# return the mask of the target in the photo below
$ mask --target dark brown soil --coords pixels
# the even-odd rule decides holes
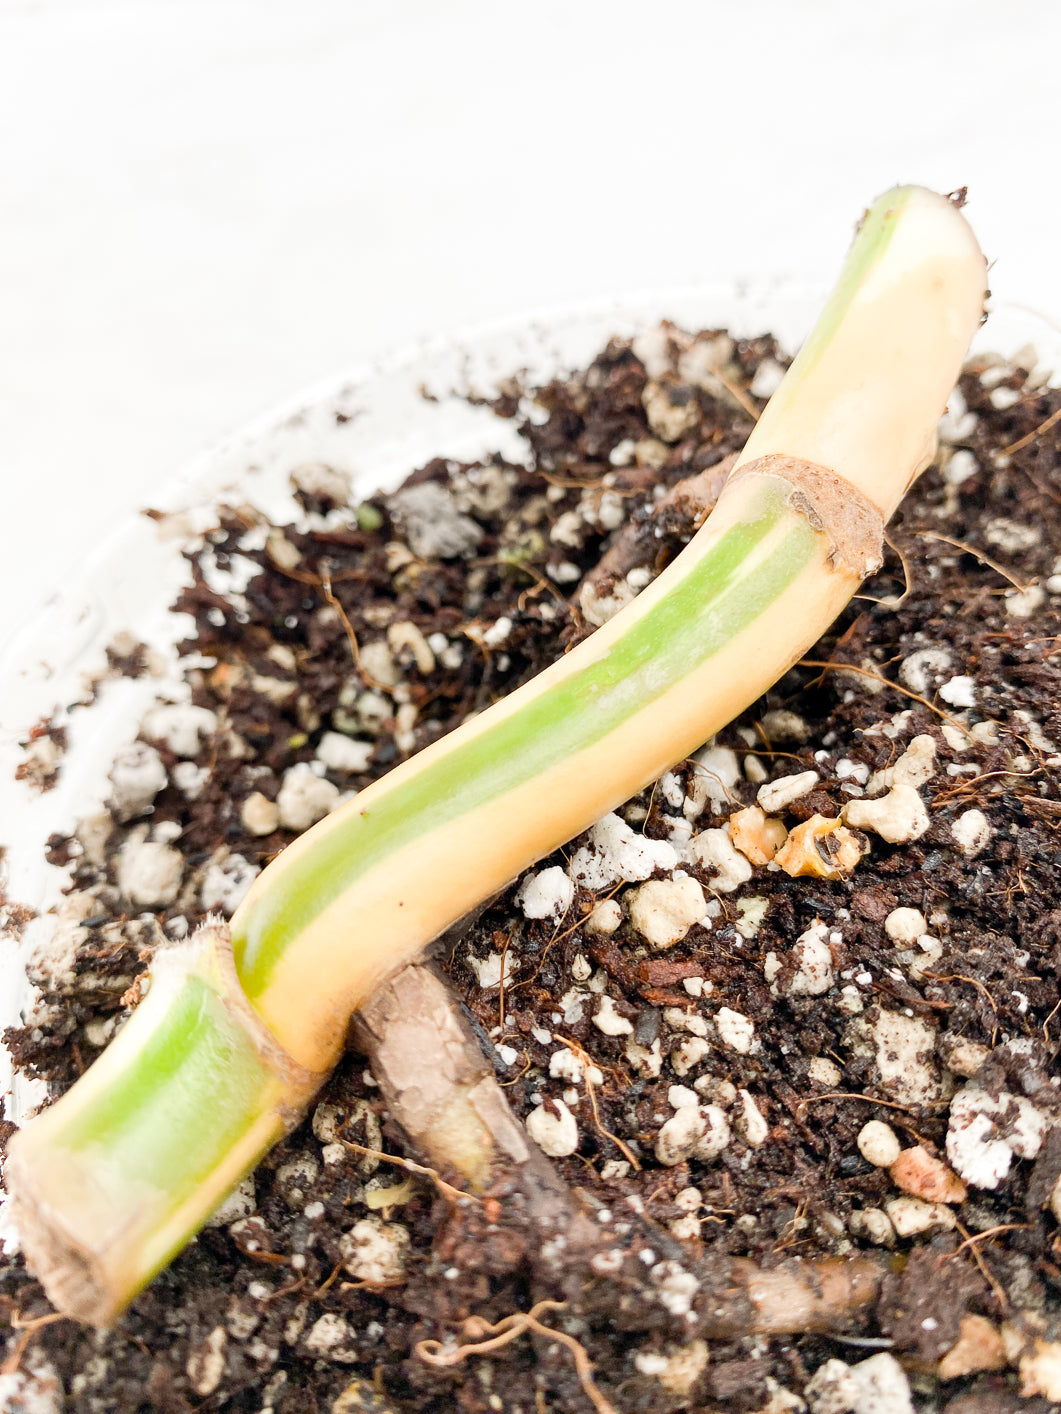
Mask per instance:
[[[636,832],[660,841],[723,825],[768,780],[813,768],[820,781],[780,812],[789,828],[816,814],[832,817],[922,735],[936,752],[920,791],[932,823],[918,839],[890,845],[874,834],[851,877],[833,881],[758,868],[670,949],[652,951],[629,918],[632,887],[578,888],[562,917],[527,918],[513,885],[439,959],[521,1117],[565,1096],[579,1128],[577,1150],[555,1161],[569,1184],[613,1211],[642,1214],[696,1258],[892,1254],[882,1299],[848,1335],[719,1340],[683,1384],[681,1321],[630,1316],[607,1287],[542,1318],[582,1343],[615,1410],[796,1411],[818,1367],[890,1351],[905,1372],[916,1409],[960,1414],[1052,1408],[1028,1366],[940,1381],[935,1370],[970,1315],[1019,1323],[1048,1343],[1061,1322],[1061,1249],[1050,1203],[1061,1166],[1061,1093],[1057,1082],[1061,948],[1061,577],[1061,426],[1034,433],[1061,405],[1061,394],[1028,385],[1025,369],[977,366],[960,383],[969,414],[894,519],[887,565],[802,665],[717,739],[741,763],[724,801],[691,807],[704,768],[691,760],[620,813]],[[613,342],[587,370],[532,393],[513,387],[496,411],[521,420],[532,465],[428,463],[406,485],[438,484],[451,496],[458,541],[430,548],[407,498],[375,497],[343,517],[320,489],[300,493],[307,520],[268,534],[247,510],[227,511],[192,560],[196,580],[177,606],[196,617],[186,651],[215,661],[187,670],[193,703],[217,715],[190,762],[155,738],[167,779],[150,812],[50,841],[81,899],[81,942],[72,966],[40,973],[43,1005],[7,1039],[19,1065],[60,1093],[90,1062],[132,1000],[128,990],[161,939],[182,937],[220,897],[218,879],[264,863],[293,838],[284,828],[251,834],[244,805],[255,793],[274,803],[290,768],[313,761],[326,731],[365,743],[363,770],[316,769],[342,791],[355,790],[529,678],[589,631],[579,607],[580,583],[630,522],[635,589],[667,563],[695,529],[679,503],[657,508],[658,490],[715,465],[747,438],[757,369],[780,356],[769,338],[735,344],[718,378],[689,382],[689,337],[670,331],[669,370],[651,382],[629,343]],[[414,1356],[417,1341],[456,1335],[469,1315],[495,1322],[544,1298],[516,1229],[473,1231],[426,1179],[415,1179],[380,1211],[410,1242],[400,1275],[381,1283],[344,1269],[339,1239],[408,1175],[333,1141],[407,1154],[363,1061],[351,1054],[332,1078],[313,1117],[260,1166],[243,1216],[206,1230],[105,1337],[60,1321],[9,1336],[9,1365],[40,1386],[57,1377],[69,1411],[468,1411],[591,1410],[568,1346],[534,1334],[441,1371]],[[994,1188],[975,1184],[920,1232],[904,1238],[882,1214],[901,1194],[890,1172],[864,1159],[857,1138],[869,1119],[945,1161],[950,1103],[975,1071],[977,1091],[1003,1100],[996,1138],[1038,1127]],[[661,1127],[676,1113],[672,1086],[690,1087],[727,1115],[732,1137],[716,1158],[664,1166],[655,1153]],[[117,856],[151,830],[184,858],[178,890],[167,906],[139,907],[120,893]],[[50,1309],[16,1255],[0,1265],[1,1309],[30,1322]],[[828,985],[808,991],[793,945],[818,922],[830,952]],[[237,553],[260,567],[240,597],[209,587]],[[549,1067],[573,1043],[600,1071],[591,1087]],[[884,926],[898,908],[919,910],[927,939],[895,942]],[[624,916],[611,935],[585,929],[593,905],[613,891]],[[145,657],[126,643],[112,653],[113,672],[143,672]],[[594,1025],[605,995],[632,1030]],[[713,870],[681,861],[712,896]],[[496,953],[516,964],[500,995]],[[583,839],[535,868],[566,865]],[[832,1409],[811,1384],[810,1409]],[[733,1044],[751,1020],[755,1044]]]

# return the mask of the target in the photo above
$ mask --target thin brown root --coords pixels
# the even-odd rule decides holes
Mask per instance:
[[[991,1046],[995,1045],[998,1034],[998,1021],[999,1009],[990,992],[984,984],[977,979],[964,974],[952,974],[945,976],[926,972],[924,976],[930,980],[942,983],[951,983],[957,981],[965,982],[981,993],[990,1007],[995,1019],[992,1025],[992,1033]]]
[[[995,1226],[975,1233],[965,1238],[958,1248],[947,1256],[945,1260],[952,1260],[979,1243],[1009,1231],[1028,1229],[1031,1225],[1027,1223],[1010,1223]]]
[[[326,601],[338,614],[347,637],[356,671],[366,685],[373,689],[387,691],[382,685],[366,672],[362,665],[359,646],[356,634],[343,606],[333,591],[330,573],[327,568],[321,568],[319,586]]]
[[[601,1121],[595,1094],[595,1088],[589,1077],[589,1069],[593,1064],[592,1059],[577,1042],[554,1032],[555,1037],[570,1049],[583,1064],[585,1083],[596,1127],[599,1133],[617,1146],[636,1173],[641,1171],[641,1165],[632,1150],[621,1139],[606,1128]]]
[[[894,609],[900,606],[911,593],[913,582],[907,558],[900,546],[884,531],[883,540],[896,555],[900,561],[903,573],[904,587],[902,594],[898,596],[878,597],[863,595],[854,595],[855,599],[877,605],[889,609]]]
[[[508,989],[510,993],[516,990],[532,985],[540,974],[550,951],[556,943],[562,942],[584,924],[586,920],[601,903],[609,901],[625,886],[621,880],[600,898],[596,898],[590,913],[580,917],[566,929],[552,935],[542,951],[537,968],[529,978],[515,983]]]
[[[1011,455],[1029,445],[1043,435],[1061,419],[1061,408],[1058,408],[1038,426],[1015,442],[1004,447],[1000,451],[999,455]]]
[[[563,1310],[567,1303],[543,1299],[527,1312],[514,1313],[491,1325],[480,1318],[472,1318],[465,1322],[465,1334],[481,1337],[471,1343],[448,1347],[438,1340],[428,1339],[417,1343],[413,1352],[424,1362],[437,1368],[451,1367],[469,1357],[487,1354],[503,1347],[527,1332],[564,1344],[572,1353],[578,1377],[583,1390],[599,1414],[618,1414],[615,1408],[602,1394],[592,1377],[593,1365],[584,1346],[570,1334],[546,1325],[537,1318],[546,1310]]]
[[[978,1244],[970,1240],[972,1236],[960,1221],[956,1221],[956,1226],[963,1239],[962,1247],[967,1249],[973,1258],[983,1278],[992,1291],[1002,1311],[1006,1312],[1011,1309],[1009,1300],[1004,1289],[988,1268],[980,1251]]]
[[[806,1097],[800,1102],[797,1108],[801,1116],[808,1105],[824,1101],[838,1099],[860,1101],[893,1109],[906,1113],[913,1113],[910,1107],[894,1102],[853,1092],[830,1092],[824,1094]]]
[[[1031,586],[1020,583],[1002,566],[975,547],[965,542],[928,529],[923,529],[913,532],[920,538],[945,543],[971,555],[984,565],[999,575],[1020,592],[1024,592]]]
[[[937,716],[951,724],[965,736],[971,739],[971,734],[966,726],[949,714],[941,710],[926,698],[895,682],[883,674],[854,664],[805,659],[800,659],[795,666],[821,669],[823,672],[849,672],[878,681],[894,691],[924,706]]]
[[[62,1313],[54,1312],[26,1321],[22,1319],[20,1314],[17,1310],[11,1315],[10,1324],[12,1329],[21,1332],[13,1350],[0,1367],[0,1375],[16,1374],[32,1336],[38,1329],[62,1320],[71,1319]]]
[[[340,1137],[339,1142],[347,1149],[360,1155],[377,1159],[400,1167],[408,1172],[428,1177],[435,1185],[442,1196],[455,1203],[466,1202],[480,1203],[482,1200],[472,1193],[459,1189],[445,1181],[436,1170],[401,1156],[389,1154]]]
[[[725,389],[730,395],[749,416],[752,420],[753,424],[758,422],[760,413],[742,389],[720,372],[712,369],[712,375]]]

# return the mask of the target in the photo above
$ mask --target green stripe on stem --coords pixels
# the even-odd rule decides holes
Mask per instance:
[[[317,843],[289,868],[279,867],[272,885],[232,918],[233,953],[240,982],[252,1002],[262,996],[279,961],[309,923],[375,863],[418,838],[507,793],[599,741],[673,687],[769,609],[820,549],[820,537],[790,506],[788,485],[765,478],[750,490],[746,521],[730,529],[708,550],[690,547],[691,567],[650,610],[636,619],[602,658],[589,642],[585,665],[455,749],[436,758],[384,794],[364,814],[352,810],[321,826]],[[767,535],[784,532],[776,551],[750,573],[742,573],[749,558]]]
[[[76,1109],[53,1140],[72,1156],[105,1150],[124,1187],[154,1187],[166,1193],[166,1209],[175,1209],[220,1163],[252,1125],[261,1111],[261,1099],[276,1084],[244,1029],[235,1020],[207,978],[192,973],[184,979],[136,1053],[136,1065],[128,1065],[87,1103]]]
[[[902,213],[915,189],[911,187],[896,187],[880,196],[866,212],[850,248],[839,278],[813,328],[797,354],[784,380],[771,401],[771,412],[774,417],[798,396],[804,376],[810,373],[830,343],[851,305],[863,286],[870,271],[884,256]]]

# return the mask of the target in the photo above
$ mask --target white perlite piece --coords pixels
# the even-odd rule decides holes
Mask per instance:
[[[926,1022],[899,1012],[881,1010],[874,1023],[873,1030],[877,1064],[883,1086],[899,1103],[916,1106],[932,1103],[939,1097],[940,1085],[939,1075],[934,1060],[935,1032]]]
[[[767,357],[760,362],[748,390],[752,396],[761,399],[769,399],[777,390],[784,376],[785,371],[781,365],[774,359]]]
[[[617,899],[605,899],[596,905],[583,924],[584,931],[595,935],[610,935],[617,930],[622,920],[622,908]]]
[[[492,952],[481,958],[469,953],[467,959],[469,967],[475,972],[480,988],[487,989],[500,985],[503,975],[505,982],[509,981],[518,968],[518,961],[510,951],[504,954]]]
[[[650,428],[663,442],[674,443],[696,428],[700,420],[699,406],[687,387],[683,390],[671,384],[664,384],[650,380],[645,386],[642,396],[642,403]]]
[[[558,1079],[573,1085],[580,1084],[585,1077],[586,1067],[581,1057],[564,1045],[551,1054],[549,1064],[549,1074],[551,1078]],[[589,1078],[592,1084],[597,1084],[603,1082],[603,1075],[596,1066],[589,1066]]]
[[[850,1369],[859,1390],[851,1414],[914,1414],[913,1398],[906,1374],[896,1358],[888,1352],[882,1352],[856,1364]]]
[[[696,776],[696,783],[701,783],[704,796],[715,808],[728,810],[736,802],[735,789],[741,778],[740,762],[735,752],[730,748],[709,744],[696,753],[695,758],[701,769]]]
[[[959,449],[954,451],[943,467],[942,474],[945,481],[950,487],[957,488],[979,471],[979,464],[973,454],[966,449]]]
[[[835,979],[832,955],[828,940],[828,927],[819,919],[798,937],[789,954],[796,966],[796,971],[785,990],[794,995],[822,995],[832,987]],[[764,970],[767,974],[767,980],[773,982],[783,966],[774,954],[768,954]]]
[[[905,1195],[885,1203],[885,1210],[897,1234],[901,1237],[913,1236],[937,1228],[952,1230],[956,1224],[955,1214],[946,1204],[926,1202],[918,1198]]]
[[[186,1371],[193,1390],[201,1396],[206,1397],[213,1393],[221,1381],[225,1366],[225,1359],[228,1336],[224,1327],[216,1325],[199,1345],[193,1347],[186,1360]]]
[[[669,1058],[672,1068],[677,1075],[684,1077],[704,1059],[710,1053],[710,1045],[704,1038],[692,1036],[684,1040],[671,1054]]]
[[[697,1092],[689,1087],[681,1085],[671,1085],[668,1089],[668,1103],[676,1110],[692,1105],[699,1105],[700,1097]]]
[[[592,1019],[593,1024],[605,1035],[614,1036],[633,1034],[633,1026],[631,1022],[616,1012],[614,1000],[605,993],[600,999],[598,1010]]]
[[[691,839],[687,848],[688,857],[706,869],[716,871],[709,885],[713,891],[724,893],[732,892],[751,879],[753,870],[750,861],[735,848],[727,829],[713,828],[702,832]]]
[[[799,745],[806,742],[810,735],[810,728],[807,722],[799,715],[786,708],[768,710],[760,720],[760,725],[768,740],[772,746],[788,744]]]
[[[871,1120],[864,1125],[857,1138],[857,1146],[862,1156],[868,1163],[881,1168],[889,1168],[898,1158],[901,1151],[901,1144],[893,1129],[883,1121]]]
[[[231,916],[260,872],[259,866],[239,854],[231,854],[220,860],[211,861],[204,872],[200,890],[201,907],[206,911],[220,910],[227,918]]]
[[[682,1106],[660,1129],[655,1146],[656,1157],[663,1166],[672,1167],[692,1157],[707,1161],[716,1158],[730,1142],[731,1132],[725,1113],[716,1104]]]
[[[175,755],[185,759],[195,758],[202,749],[205,741],[217,731],[218,721],[216,714],[211,710],[188,703],[160,705],[148,712],[143,721],[143,734],[154,740],[162,740]]]
[[[317,749],[316,757],[328,769],[343,774],[364,773],[368,768],[370,759],[375,748],[375,743],[355,739],[343,733],[331,731],[323,734]]]
[[[197,800],[210,774],[209,766],[197,766],[193,761],[182,760],[175,763],[172,769],[171,776],[172,783],[190,800]]]
[[[788,775],[762,785],[757,792],[757,803],[768,814],[778,813],[809,792],[816,785],[820,778],[818,772],[810,769],[797,774]]]
[[[487,647],[494,648],[500,647],[510,636],[513,626],[513,620],[507,616],[501,616],[484,632],[482,641]],[[581,546],[581,537],[573,543],[577,546]]]
[[[951,826],[952,837],[967,857],[973,857],[982,852],[990,841],[993,831],[984,813],[977,808],[966,810],[954,820]]]
[[[159,842],[130,837],[120,851],[118,867],[118,886],[125,898],[137,908],[165,907],[175,900],[180,887],[184,859],[177,850]]]
[[[918,838],[928,830],[930,822],[926,808],[916,790],[910,786],[901,784],[892,787],[885,796],[875,799],[852,800],[845,805],[842,813],[846,824],[857,829],[865,829],[876,833],[890,843],[906,843]]]
[[[976,705],[977,697],[976,692],[975,679],[968,675],[954,675],[938,689],[940,698],[951,706],[960,709],[972,708]]]
[[[156,795],[167,784],[167,772],[156,749],[144,743],[134,742],[116,753],[109,777],[113,791],[112,804],[115,817],[120,821],[130,820],[148,811],[152,806]]]
[[[47,991],[71,978],[78,950],[87,937],[81,928],[82,921],[98,912],[99,906],[93,894],[86,891],[71,893],[61,900],[55,914],[38,916],[26,927],[25,940],[32,945],[26,971],[30,981]],[[6,932],[2,934],[6,942],[10,936]]]
[[[655,1039],[650,1047],[641,1046],[631,1038],[627,1042],[624,1052],[626,1059],[636,1073],[647,1079],[655,1079],[660,1075],[662,1064],[661,1047],[659,1038]]]
[[[656,1290],[656,1299],[672,1315],[680,1318],[688,1316],[692,1309],[693,1302],[700,1291],[700,1284],[696,1276],[673,1260],[658,1261],[651,1271],[651,1280]]]
[[[482,540],[483,531],[476,521],[458,511],[453,495],[437,482],[424,482],[399,491],[390,498],[390,507],[404,532],[404,537],[415,555],[422,559],[449,559],[472,553]]]
[[[752,940],[756,937],[769,910],[769,899],[759,896],[742,898],[736,905],[737,913],[736,930],[745,940]]]
[[[952,1073],[967,1079],[975,1075],[990,1055],[990,1047],[981,1043],[965,1040],[959,1040],[950,1044],[943,1053],[946,1068]]]
[[[550,919],[555,922],[562,918],[570,906],[574,896],[574,884],[561,866],[553,866],[528,877],[521,886],[517,894],[517,901],[527,919]]]
[[[649,378],[656,379],[671,371],[673,367],[670,346],[670,337],[668,331],[659,324],[636,335],[631,344],[631,349],[637,359],[642,363]]]
[[[8,1411],[12,1414],[60,1414],[65,1401],[61,1381],[52,1366],[44,1364],[33,1371],[26,1369],[10,1372],[0,1373],[0,1409]]]
[[[951,654],[944,646],[931,646],[916,651],[905,658],[899,668],[899,678],[904,685],[920,696],[927,696],[951,669]]]
[[[246,798],[241,808],[241,822],[248,832],[258,837],[264,837],[274,832],[279,826],[279,810],[276,804],[260,792],[256,791]]]
[[[339,1247],[345,1269],[358,1280],[380,1283],[399,1280],[403,1277],[410,1244],[409,1230],[401,1224],[385,1222],[374,1215],[358,1220],[351,1230],[340,1238]]]
[[[898,945],[910,945],[916,942],[919,937],[927,932],[927,921],[920,910],[910,907],[900,907],[893,910],[886,918],[884,924],[885,934]]]
[[[305,1348],[313,1355],[352,1364],[356,1359],[356,1337],[347,1320],[337,1313],[326,1312],[316,1320],[304,1337]]]
[[[947,1157],[958,1175],[973,1187],[992,1190],[998,1187],[1009,1171],[1014,1155],[1028,1159],[1035,1158],[1051,1125],[1050,1119],[1036,1108],[1026,1097],[1003,1091],[996,1098],[972,1082],[960,1089],[951,1102],[946,1148]]]
[[[1045,600],[1045,591],[1040,585],[1034,584],[1022,591],[1008,591],[1005,600],[1005,608],[1008,615],[1023,619],[1032,617],[1042,606]]]
[[[351,496],[352,483],[349,473],[341,469],[332,467],[324,463],[315,462],[301,465],[291,472],[289,478],[292,488],[307,495],[328,499],[340,506],[348,504]]]
[[[950,395],[945,412],[938,424],[939,441],[945,445],[952,445],[967,440],[976,428],[978,421],[977,414],[969,411],[960,389],[955,388]]]
[[[637,882],[647,879],[657,870],[671,870],[679,863],[677,853],[669,842],[649,839],[637,833],[616,814],[610,813],[589,830],[589,843],[576,851],[571,861],[570,871],[573,878],[591,891],[602,891],[619,882]]]
[[[298,763],[285,771],[277,800],[281,824],[287,829],[297,833],[303,832],[329,813],[338,803],[340,792],[334,784],[315,774],[307,763]]]
[[[916,790],[936,774],[936,744],[933,738],[925,733],[913,738],[909,746],[892,765],[873,775],[867,784],[867,793],[872,796],[896,786],[906,786]]]
[[[215,1211],[205,1224],[206,1228],[222,1228],[252,1215],[256,1210],[256,1194],[253,1176],[248,1176],[235,1188]]]
[[[818,1056],[811,1059],[808,1065],[808,1075],[811,1080],[828,1088],[833,1088],[839,1085],[842,1079],[842,1071],[833,1061],[823,1056]]]
[[[361,644],[359,656],[361,668],[367,679],[386,689],[394,689],[402,678],[389,643],[381,638]],[[384,717],[389,716],[389,710],[380,713]],[[375,710],[379,710],[378,706],[374,704]]]
[[[314,1156],[308,1153],[298,1155],[277,1169],[275,1182],[288,1207],[297,1211],[303,1206],[306,1196],[306,1189],[312,1187],[319,1174],[319,1166]]]
[[[653,948],[660,950],[670,948],[683,939],[693,924],[703,922],[707,916],[707,908],[702,887],[697,881],[684,874],[677,874],[672,879],[650,881],[628,895],[629,916],[632,924]]]
[[[548,1157],[565,1157],[575,1152],[579,1142],[579,1132],[575,1117],[562,1100],[552,1100],[548,1106],[542,1104],[533,1109],[526,1120],[526,1129],[531,1138]]]
[[[755,1024],[746,1016],[727,1007],[721,1007],[714,1018],[722,1044],[742,1055],[749,1055],[755,1046]]]
[[[894,1228],[888,1215],[880,1208],[871,1207],[853,1212],[849,1219],[849,1229],[857,1236],[861,1236],[875,1245],[889,1247],[894,1246],[896,1235]]]
[[[1020,1393],[1023,1398],[1030,1398],[1038,1394],[1056,1404],[1061,1403],[1061,1343],[1036,1337],[1030,1350],[1021,1356],[1018,1366],[1021,1379]]]
[[[738,1120],[738,1127],[746,1143],[753,1148],[760,1147],[769,1136],[769,1126],[753,1096],[745,1089],[740,1089],[738,1093],[741,1101],[742,1113]]]
[[[850,1414],[861,1391],[849,1364],[837,1358],[832,1358],[822,1364],[808,1383],[804,1392],[810,1414]]]
[[[602,593],[599,587],[591,580],[585,580],[580,591],[579,606],[585,621],[594,627],[600,627],[611,619],[635,597],[633,589],[625,578],[617,580],[608,593]]]
[[[639,1353],[635,1358],[635,1367],[643,1374],[655,1376],[662,1387],[672,1394],[685,1398],[689,1396],[709,1363],[709,1351],[706,1342],[700,1339],[678,1347],[668,1356],[653,1352]]]

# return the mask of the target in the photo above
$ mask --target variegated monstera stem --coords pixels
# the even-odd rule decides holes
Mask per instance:
[[[982,312],[986,269],[975,239],[954,204],[921,188],[899,188],[883,196],[865,216],[836,289],[813,332],[759,422],[706,523],[674,563],[631,604],[578,648],[520,690],[374,784],[296,841],[261,875],[232,919],[230,937],[208,932],[155,965],[148,997],[105,1054],[71,1092],[14,1138],[7,1173],[28,1255],[59,1307],[85,1320],[105,1325],[202,1224],[226,1192],[282,1133],[340,1054],[351,1016],[387,978],[468,910],[683,758],[770,686],[821,634],[879,560],[883,524],[931,454],[935,428]]]

